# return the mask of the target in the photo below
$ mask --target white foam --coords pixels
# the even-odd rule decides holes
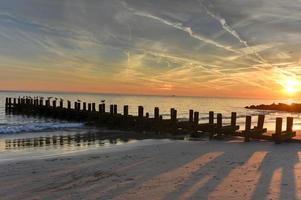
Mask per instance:
[[[77,128],[81,128],[85,125],[82,123],[59,123],[55,122],[49,123],[51,122],[44,123],[46,122],[42,122],[40,123],[19,124],[15,124],[3,126],[0,126],[0,134],[20,133],[27,132],[35,132],[48,131],[66,129]]]

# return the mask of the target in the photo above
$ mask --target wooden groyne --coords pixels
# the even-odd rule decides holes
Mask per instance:
[[[257,127],[251,128],[251,116],[246,116],[245,131],[239,131],[240,127],[236,124],[237,116],[235,112],[231,112],[231,121],[230,125],[223,125],[223,118],[221,113],[216,113],[216,119],[213,111],[208,112],[209,118],[208,123],[199,124],[199,111],[189,110],[189,121],[179,121],[177,117],[177,111],[174,107],[170,109],[170,119],[163,119],[158,107],[154,107],[154,117],[151,119],[149,113],[144,113],[144,106],[138,106],[138,116],[129,115],[129,105],[123,105],[123,113],[117,113],[118,106],[114,104],[109,105],[108,112],[105,103],[100,104],[83,102],[79,101],[73,102],[55,98],[50,98],[46,99],[37,97],[10,98],[6,97],[5,108],[8,114],[18,114],[36,117],[45,117],[58,119],[62,120],[77,121],[92,125],[118,129],[120,130],[151,131],[156,133],[189,134],[196,137],[203,135],[207,135],[211,139],[219,138],[221,139],[228,136],[239,136],[244,137],[246,142],[252,139],[261,139],[275,141],[275,143],[279,143],[287,141],[301,142],[293,137],[297,136],[293,129],[293,117],[287,117],[287,126],[285,131],[282,130],[282,118],[276,118],[276,130],[274,134],[270,135],[266,135],[267,129],[264,128],[264,115],[258,115]]]

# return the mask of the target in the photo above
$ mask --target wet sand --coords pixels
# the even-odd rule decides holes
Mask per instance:
[[[106,151],[96,150],[87,152],[80,155],[71,155],[49,158],[30,160],[4,162],[0,164],[0,199],[140,199],[247,199],[301,199],[301,168],[300,157],[301,148],[300,144],[288,144],[276,145],[271,142],[255,142],[245,143],[240,139],[228,141],[170,141],[159,144],[139,145],[129,148],[120,148],[113,151]]]

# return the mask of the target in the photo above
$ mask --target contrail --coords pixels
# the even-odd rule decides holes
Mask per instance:
[[[171,22],[167,20],[157,16],[152,15],[148,13],[142,12],[130,7],[124,2],[123,3],[125,8],[126,8],[130,11],[135,15],[144,17],[152,19],[160,22],[166,25],[171,26],[176,29],[180,30],[188,34],[193,38],[205,43],[213,45],[219,48],[222,48],[228,51],[234,52],[235,53],[240,54],[242,53],[238,51],[233,49],[229,46],[226,46],[215,41],[211,40],[193,32],[191,28],[189,27],[184,26],[182,23],[179,23]]]
[[[218,13],[216,13],[211,10],[203,3],[205,1],[199,0],[199,2],[202,8],[204,8],[208,15],[219,22],[224,30],[231,34],[234,37],[247,48],[249,48],[260,62],[262,63],[266,63],[267,62],[266,60],[262,58],[262,56],[257,53],[253,48],[248,45],[247,41],[243,40],[239,34],[234,29],[229,26],[225,18],[221,17]],[[214,7],[212,6],[214,5],[210,4],[211,7]]]

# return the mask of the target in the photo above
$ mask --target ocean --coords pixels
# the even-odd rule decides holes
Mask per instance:
[[[66,121],[60,121],[51,119],[35,118],[23,116],[7,115],[5,112],[5,97],[33,96],[48,97],[55,97],[73,101],[81,100],[88,103],[91,102],[100,103],[105,100],[107,112],[110,104],[118,104],[118,112],[122,113],[123,105],[129,105],[129,114],[137,115],[138,111],[138,106],[143,105],[145,112],[149,112],[151,118],[153,114],[154,107],[159,107],[163,118],[170,119],[170,108],[176,108],[178,112],[178,116],[179,120],[188,120],[189,108],[200,112],[200,123],[208,123],[208,112],[212,111],[223,114],[223,124],[229,124],[230,120],[231,112],[237,112],[237,122],[241,129],[244,130],[245,115],[251,115],[253,125],[256,125],[258,114],[266,114],[265,126],[270,131],[275,130],[275,118],[279,116],[281,117],[294,116],[294,130],[301,130],[301,115],[297,113],[293,113],[273,111],[269,111],[249,110],[244,108],[245,106],[261,104],[282,103],[298,102],[291,100],[278,100],[256,99],[231,98],[211,97],[189,97],[167,96],[155,96],[108,94],[82,94],[60,93],[40,93],[6,92],[0,92],[0,160],[1,154],[5,153],[5,160],[15,155],[14,152],[30,152],[31,157],[36,152],[36,148],[24,148],[35,146],[27,139],[42,138],[50,138],[64,135],[67,142],[68,140],[67,136],[89,133],[90,134],[99,131],[90,127],[86,127],[81,123],[74,123]],[[61,148],[53,148],[53,145],[47,145],[47,142],[43,142],[44,156],[52,151],[53,155],[63,153],[80,151],[91,148],[110,147],[119,144],[129,143],[129,141],[110,141],[102,138],[98,143],[89,142],[85,145],[77,143],[75,144],[61,145]],[[108,132],[108,130],[100,130],[103,132]],[[36,155],[41,155],[41,152]]]

